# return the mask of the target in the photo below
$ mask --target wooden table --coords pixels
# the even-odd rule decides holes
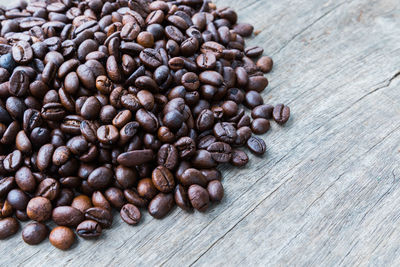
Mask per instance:
[[[165,220],[156,220],[146,214],[139,226],[133,227],[123,224],[117,215],[112,229],[106,231],[98,241],[79,240],[70,251],[62,252],[45,242],[37,246],[28,246],[23,243],[19,234],[1,243],[0,265],[57,266],[129,266],[162,265],[167,266],[206,265],[217,266],[248,265],[300,265],[398,265],[400,261],[400,190],[399,186],[400,134],[400,4],[394,0],[309,0],[290,1],[244,0],[240,1],[218,0],[217,6],[229,5],[238,12],[240,21],[252,23],[262,33],[248,41],[248,45],[261,45],[267,54],[273,57],[275,64],[274,71],[267,75],[271,83],[263,95],[265,102],[274,104],[282,102],[291,106],[292,116],[285,128],[273,124],[272,129],[264,138],[269,151],[264,158],[251,157],[251,163],[244,169],[224,168],[224,184],[226,196],[220,205],[213,206],[206,214],[195,213],[191,214],[175,209]]]

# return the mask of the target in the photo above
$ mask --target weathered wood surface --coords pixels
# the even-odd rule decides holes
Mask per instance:
[[[91,266],[160,265],[166,266],[197,265],[225,266],[238,265],[293,265],[298,266],[321,265],[400,265],[400,196],[398,163],[400,158],[400,4],[394,0],[321,0],[240,1],[218,0],[218,6],[229,5],[237,10],[241,21],[253,23],[262,32],[247,43],[262,45],[275,62],[275,68],[268,76],[270,85],[263,95],[266,102],[275,104],[281,102],[289,104],[292,111],[292,119],[284,128],[276,126],[264,137],[268,146],[268,155],[263,158],[251,157],[251,162],[245,169],[224,169],[226,196],[220,205],[214,206],[205,214],[188,214],[176,208],[166,219],[158,221],[146,214],[141,224],[135,227],[123,224],[117,215],[113,228],[106,231],[99,241],[80,240],[69,252],[59,251],[46,242],[38,246],[26,246],[19,235],[1,242],[0,266],[18,265],[36,266],[47,265]]]

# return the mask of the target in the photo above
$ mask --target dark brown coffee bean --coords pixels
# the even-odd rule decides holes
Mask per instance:
[[[209,197],[208,191],[199,185],[195,184],[189,187],[188,192],[189,199],[193,207],[197,210],[202,212],[206,211],[209,205],[210,200]]]
[[[22,233],[22,237],[25,243],[26,243],[30,245],[36,245],[40,243],[46,238],[48,234],[48,230],[47,226],[41,223],[37,222],[33,222],[28,224],[23,228]]]
[[[160,147],[160,148],[157,155],[157,161],[158,165],[161,165],[165,167],[170,170],[172,170],[176,168],[179,162],[178,159],[178,151],[174,145],[169,144],[165,144]]]
[[[10,190],[14,188],[15,184],[14,177],[8,177],[4,178],[1,178],[0,181],[0,197],[2,198],[6,196]]]
[[[29,77],[26,75],[24,71],[20,70],[18,71],[14,71],[10,78],[9,94],[19,97],[26,95],[28,91],[29,87]]]
[[[30,169],[29,168],[24,166],[25,167],[21,167],[15,174],[15,181],[19,188],[24,191],[27,192],[33,192],[36,188],[36,181]]]
[[[270,128],[270,122],[266,119],[262,118],[258,118],[254,120],[253,120],[251,124],[251,128],[253,132],[253,133],[258,134],[263,134],[267,132]]]
[[[193,139],[192,139],[188,137],[181,137],[175,144],[175,146],[179,154],[179,157],[184,160],[188,159],[193,156],[196,150],[196,145]]]
[[[87,209],[85,212],[85,218],[88,220],[93,220],[99,223],[102,228],[109,228],[112,224],[113,218],[111,213],[109,210],[99,207],[94,207]]]
[[[100,142],[104,144],[114,144],[118,141],[119,137],[119,132],[117,128],[113,125],[101,125],[97,130],[97,137]]]
[[[223,142],[216,142],[207,147],[207,152],[208,150],[211,154],[212,158],[216,161],[220,163],[226,163],[230,161],[231,157],[231,146]]]
[[[273,61],[270,57],[266,56],[263,56],[258,60],[256,64],[257,64],[258,69],[263,72],[266,73],[270,72],[273,66]]]
[[[247,23],[239,23],[235,25],[234,24],[234,28],[233,26],[234,31],[244,37],[247,37],[251,35],[253,31],[253,26]]]
[[[275,106],[273,110],[273,118],[277,123],[282,125],[286,123],[289,119],[290,115],[290,109],[289,107],[282,104],[279,104]]]
[[[265,142],[261,139],[253,136],[249,138],[247,142],[247,146],[251,152],[255,154],[256,155],[263,155],[266,151],[266,146]]]
[[[57,225],[64,226],[75,227],[81,223],[84,219],[84,214],[79,210],[75,208],[68,206],[60,206],[53,209],[52,214],[52,219]]]
[[[138,224],[141,218],[141,214],[140,211],[135,205],[131,204],[126,204],[121,208],[120,215],[121,217],[127,224],[134,225]]]
[[[105,192],[105,196],[107,200],[111,203],[111,205],[118,209],[120,209],[125,203],[123,192],[119,189],[114,187],[109,187]]]
[[[25,210],[29,200],[29,198],[22,190],[16,189],[12,189],[14,190],[9,191],[7,195],[7,200],[10,205],[15,209],[20,210]]]
[[[251,113],[252,118],[254,119],[258,118],[271,119],[274,108],[273,106],[268,104],[263,104],[265,105],[260,105],[254,108]]]
[[[199,78],[201,82],[215,86],[221,86],[224,80],[222,76],[222,75],[215,71],[208,71],[208,70],[201,73],[200,72]]]
[[[247,57],[253,58],[257,58],[257,57],[261,56],[264,51],[264,49],[258,46],[251,46],[253,47],[249,47],[245,49],[245,53]]]
[[[43,222],[47,220],[51,217],[52,207],[51,202],[47,198],[41,197],[35,197],[30,200],[27,206],[26,212],[27,212],[28,217],[33,220],[40,222]]]
[[[146,150],[135,150],[123,153],[119,155],[117,160],[119,164],[120,164],[127,167],[132,167],[140,165],[148,162],[152,160],[154,155],[153,151],[148,149],[144,149]]]
[[[10,236],[14,235],[19,229],[19,224],[17,220],[15,218],[11,217],[6,217],[8,218],[1,219],[0,222],[0,239],[5,239]]]
[[[9,172],[13,172],[17,170],[21,166],[23,162],[23,158],[22,153],[18,150],[14,150],[13,152],[7,155],[3,161],[3,165],[5,170]]]
[[[162,65],[162,59],[159,53],[155,50],[150,48],[146,48],[141,52],[140,53],[139,57],[142,63],[147,67],[154,69]]]
[[[171,211],[174,206],[174,197],[172,193],[167,194],[163,193],[158,193],[152,200],[149,204],[148,209],[149,214],[155,218],[160,219],[164,217]]]
[[[51,231],[49,237],[50,243],[55,247],[62,250],[66,250],[70,248],[74,242],[75,240],[75,235],[71,229],[67,227],[63,226],[58,226]]]
[[[215,180],[220,180],[222,179],[222,175],[220,171],[214,168],[212,169],[202,169],[201,172],[204,176],[208,182]]]
[[[60,192],[60,183],[56,180],[52,178],[47,178],[42,181],[41,181],[37,187],[36,194],[37,196],[41,196],[47,198],[52,201],[52,200],[56,199]]]
[[[102,189],[107,187],[110,183],[113,176],[113,174],[112,170],[106,167],[98,167],[92,172],[90,174],[87,180],[89,185],[90,186],[95,189]]]
[[[210,182],[209,181],[207,188],[207,192],[208,190],[209,197],[212,202],[217,202],[221,201],[224,195],[224,190],[222,184],[219,180],[214,180]]]
[[[247,91],[251,91],[262,92],[268,85],[268,79],[263,76],[250,76],[248,82],[247,87]]]
[[[236,130],[232,124],[224,122],[220,123],[218,123],[214,125],[213,132],[216,138],[221,141],[229,144],[234,142],[237,136]]]
[[[216,58],[214,54],[215,53],[206,53],[204,54],[200,54],[196,59],[196,63],[199,68],[203,70],[210,70],[214,68],[215,68],[216,62]]]
[[[102,228],[98,222],[93,220],[85,220],[78,225],[76,229],[76,233],[80,236],[84,238],[94,238],[100,236],[102,231]]]
[[[92,202],[95,207],[100,207],[105,209],[109,211],[111,211],[111,208],[110,204],[105,197],[100,191],[94,191],[92,195]]]
[[[160,191],[166,193],[170,192],[174,189],[175,185],[174,178],[172,174],[166,167],[162,166],[159,166],[153,170],[152,175],[152,181],[155,187]]]
[[[159,126],[158,120],[153,113],[150,112],[142,108],[143,109],[139,109],[136,113],[136,121],[138,121],[141,127],[147,132],[152,133],[156,132]]]
[[[55,148],[54,145],[50,144],[45,144],[47,145],[43,145],[38,152],[37,156],[37,160],[36,164],[39,169],[39,170],[43,171],[44,170],[50,165],[52,158],[53,153]]]
[[[21,64],[25,64],[32,60],[33,56],[33,51],[30,44],[28,42],[21,40],[12,47],[12,54],[13,58],[16,62]]]
[[[178,177],[180,182],[185,186],[189,186],[193,184],[197,184],[202,186],[206,186],[207,185],[207,181],[203,174],[199,170],[192,168],[188,168]]]
[[[143,207],[147,206],[148,200],[144,198],[141,197],[138,192],[134,189],[125,189],[124,192],[125,199],[130,203],[133,204],[138,207]]]
[[[260,94],[256,91],[248,91],[245,96],[245,104],[248,108],[252,109],[263,104],[264,102]]]
[[[148,178],[144,178],[139,181],[137,186],[137,190],[140,196],[150,200],[151,199],[157,194],[157,190],[152,181],[152,179]]]
[[[186,211],[190,211],[192,209],[188,195],[186,190],[183,186],[179,185],[178,184],[175,188],[174,199],[176,204],[182,209]]]

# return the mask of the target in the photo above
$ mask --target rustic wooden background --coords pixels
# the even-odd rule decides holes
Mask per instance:
[[[155,220],[146,213],[140,225],[134,227],[123,224],[118,216],[112,229],[106,231],[98,241],[81,240],[68,252],[59,251],[46,242],[36,246],[29,246],[23,243],[19,234],[1,243],[0,266],[18,265],[36,266],[47,265],[90,266],[161,265],[165,266],[198,265],[224,266],[241,265],[290,265],[294,266],[327,265],[400,265],[400,169],[398,165],[400,157],[400,4],[394,0],[306,0],[290,1],[245,0],[239,1],[217,0],[217,6],[231,6],[238,12],[240,21],[252,23],[262,33],[248,41],[249,45],[261,45],[274,60],[275,68],[268,76],[271,84],[263,94],[265,102],[275,104],[281,102],[291,105],[292,117],[288,124],[282,128],[273,123],[273,130],[264,136],[269,151],[264,158],[251,157],[251,163],[244,169],[231,168],[224,170],[226,196],[220,205],[214,206],[205,214],[189,214],[176,208],[165,220]]]

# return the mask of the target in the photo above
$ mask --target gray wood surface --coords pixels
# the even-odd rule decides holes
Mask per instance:
[[[275,68],[268,76],[271,83],[263,95],[266,102],[274,104],[282,102],[291,106],[292,118],[284,128],[273,124],[272,129],[264,138],[269,152],[263,159],[252,156],[250,164],[244,169],[230,168],[224,170],[225,200],[204,214],[197,213],[189,214],[176,208],[165,220],[156,220],[146,214],[139,226],[133,227],[123,224],[118,216],[112,228],[96,241],[79,240],[72,250],[65,252],[59,251],[46,242],[36,246],[24,245],[19,234],[1,243],[0,265],[59,266],[137,266],[152,265],[175,266],[188,265],[205,266],[260,265],[320,266],[347,265],[398,266],[400,262],[400,191],[399,184],[400,170],[398,164],[400,157],[400,6],[397,0],[307,0],[289,1],[245,0],[239,1],[217,0],[217,6],[231,6],[238,12],[240,21],[252,23],[262,33],[248,41],[249,45],[261,45],[274,60]]]

